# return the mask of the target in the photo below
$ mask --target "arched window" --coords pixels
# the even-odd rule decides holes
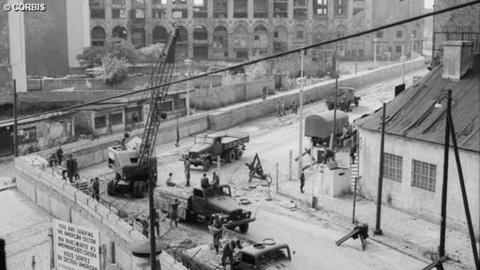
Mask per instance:
[[[275,54],[287,51],[288,49],[288,42],[287,44],[288,36],[288,32],[286,27],[282,26],[278,26],[274,28],[273,37],[273,51]]]
[[[141,28],[133,28],[132,31],[132,44],[133,44],[135,48],[141,48],[146,46],[146,40],[145,29]]]
[[[160,26],[156,26],[153,30],[152,35],[153,43],[167,43],[168,39],[168,33],[166,29],[164,27]]]
[[[212,49],[213,57],[218,58],[223,58],[228,57],[228,33],[227,29],[223,26],[217,26],[214,30],[212,34],[213,41],[212,44]]]
[[[196,26],[193,32],[193,37],[194,41],[201,41],[208,40],[208,34],[207,29],[203,26]]]
[[[127,39],[127,31],[125,27],[121,26],[117,26],[113,28],[112,32],[113,38]]]
[[[101,27],[99,26],[97,26],[93,28],[91,32],[91,45],[94,46],[104,46],[105,42],[106,36],[105,30]]]
[[[197,26],[193,31],[193,58],[196,59],[207,59],[208,57],[208,33],[206,27],[202,26]]]

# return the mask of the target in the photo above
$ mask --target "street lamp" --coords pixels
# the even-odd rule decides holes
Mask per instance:
[[[377,46],[378,38],[374,38],[373,40],[374,46],[374,60],[373,67],[375,70],[376,66],[376,62]]]
[[[413,59],[414,47],[414,40],[415,36],[412,32],[411,37],[411,59]]]
[[[187,87],[186,102],[187,116],[190,116],[190,80],[187,80]],[[185,59],[184,61],[187,68],[187,77],[191,77],[191,72],[192,60],[188,59]]]
[[[299,143],[298,174],[299,180],[303,171],[302,155],[303,153],[303,92],[306,81],[305,76],[304,78],[303,76],[296,79],[297,84],[301,85],[299,96],[299,112],[300,117],[299,138]]]

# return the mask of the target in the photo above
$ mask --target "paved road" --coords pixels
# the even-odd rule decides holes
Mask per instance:
[[[237,187],[236,191],[238,195],[247,197],[254,202],[250,208],[254,211],[260,203],[256,222],[252,224],[248,236],[256,240],[272,237],[279,241],[289,243],[296,252],[293,263],[303,269],[419,269],[426,264],[382,245],[370,242],[366,251],[361,251],[360,241],[349,240],[340,247],[336,247],[334,242],[347,232],[329,223],[309,218],[303,213],[293,213],[280,206],[281,202],[265,203],[265,194],[258,191],[249,192],[247,180],[248,171],[244,163],[253,159],[255,154],[259,153],[266,171],[273,174],[275,162],[279,162],[281,171],[285,173],[288,169],[288,151],[298,149],[298,116],[291,114],[281,120],[271,116],[259,119],[238,126],[228,131],[245,131],[250,134],[251,139],[242,161],[222,165],[219,171],[222,182],[230,183]],[[393,98],[393,88],[400,80],[391,80],[359,90],[362,99],[359,107],[349,114],[352,120],[381,106],[381,102]],[[178,154],[169,144],[158,147],[157,153],[172,153],[159,159],[159,184],[163,184],[169,172],[173,172],[175,182],[183,182],[183,163],[178,161]],[[116,203],[134,212],[146,208],[146,199],[133,202],[127,199],[118,199]],[[326,111],[323,101],[305,106],[305,115]],[[83,171],[82,175],[86,176],[98,174],[105,171],[105,166],[101,165]],[[194,185],[198,185],[203,171],[199,170],[192,170],[192,181]],[[205,229],[203,234],[195,236],[197,241],[204,241],[209,238]],[[193,144],[191,138],[181,141],[182,146],[187,146]],[[189,225],[181,225],[182,229],[189,230]],[[104,198],[114,200],[105,194]],[[198,225],[193,229],[198,232]],[[411,81],[411,75],[406,77]]]

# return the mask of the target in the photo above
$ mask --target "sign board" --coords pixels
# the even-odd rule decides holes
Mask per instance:
[[[99,240],[99,234],[98,230],[92,229],[55,219],[54,218],[53,223],[54,251],[55,263],[56,269],[67,270],[80,270],[84,269],[89,270],[100,270],[100,260],[99,249],[100,245]]]

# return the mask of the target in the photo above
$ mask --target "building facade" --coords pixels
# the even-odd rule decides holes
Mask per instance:
[[[173,24],[179,27],[180,33],[177,43],[177,57],[182,58],[224,60],[241,60],[260,55],[279,53],[293,48],[327,40],[363,30],[389,22],[393,18],[418,15],[423,9],[423,1],[410,0],[237,0],[90,0],[90,24],[91,46],[101,46],[115,38],[129,39],[137,49],[158,42],[165,42]],[[419,41],[423,32],[423,23],[407,25],[401,29],[389,30],[375,35],[369,35],[337,44],[337,50],[340,57],[349,58],[370,58],[375,47],[378,52],[391,51],[390,57],[398,57],[408,49],[406,45],[401,51],[398,44],[409,44],[413,33]],[[376,42],[378,46],[374,46],[374,37]]]

